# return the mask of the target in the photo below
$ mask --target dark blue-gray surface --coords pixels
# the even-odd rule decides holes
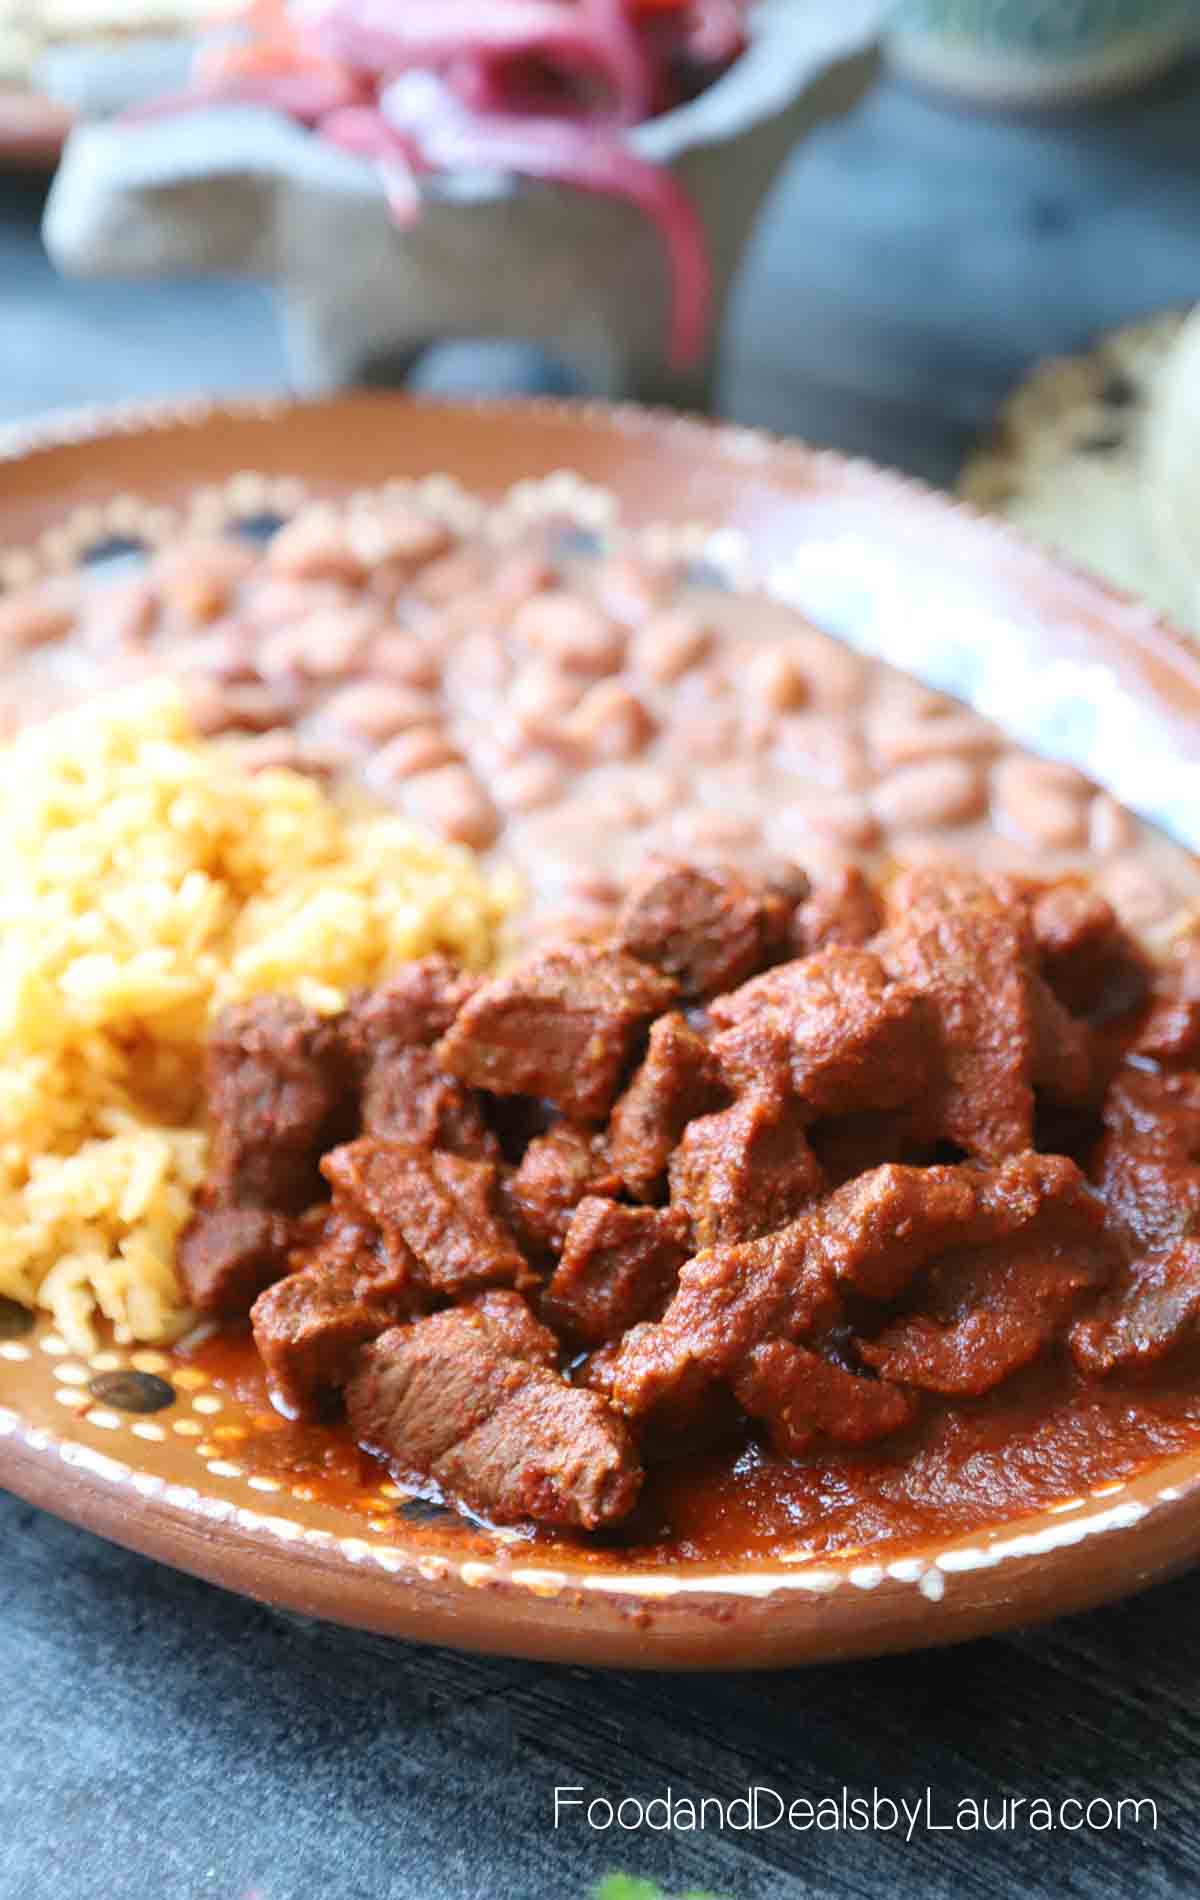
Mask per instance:
[[[638,1679],[449,1656],[318,1628],[226,1596],[0,1498],[0,1627],[5,1765],[0,1781],[0,1900],[576,1900],[614,1866],[748,1900],[887,1894],[922,1900],[1190,1895],[1200,1890],[1200,1656],[1195,1583],[1186,1579],[1119,1609],[960,1651],[764,1678]],[[1056,126],[974,122],[890,86],[803,152],[775,202],[748,267],[725,379],[726,405],[741,416],[866,451],[940,478],[950,474],[970,431],[1031,359],[1157,304],[1200,296],[1200,84],[1193,75],[1154,98]],[[58,286],[36,247],[37,188],[0,178],[0,420],[59,405],[139,395],[284,386],[287,373],[267,293],[241,284]],[[1159,1814],[1117,1831],[881,1834],[592,1834],[576,1821],[553,1832],[553,1786],[581,1785],[592,1795],[736,1797],[753,1781],[790,1796],[931,1794],[938,1822],[963,1798],[1025,1797],[1153,1798]],[[484,360],[460,354],[427,372],[440,386],[527,381],[531,370],[510,352]]]
[[[5,1759],[0,1785],[0,1891],[7,1900],[315,1900],[575,1900],[614,1866],[748,1900],[897,1893],[926,1900],[1060,1900],[1067,1894],[1153,1900],[1200,1891],[1200,1639],[1194,1583],[1187,1579],[1126,1606],[1038,1632],[940,1653],[760,1677],[649,1679],[469,1658],[361,1637],[282,1617],[119,1551],[9,1500],[0,1500]],[[553,1831],[554,1786],[610,1796],[738,1797],[751,1783],[795,1797],[933,1795],[933,1820],[946,1823],[960,1800],[1007,1797],[1154,1800],[1159,1826],[1057,1831],[869,1833],[593,1833],[576,1820]]]

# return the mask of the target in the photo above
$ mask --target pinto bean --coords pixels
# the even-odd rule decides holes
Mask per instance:
[[[515,681],[506,699],[505,710],[523,735],[552,740],[561,736],[564,719],[579,703],[583,690],[583,682],[577,677],[571,677],[553,666],[535,663],[524,668]]]
[[[624,658],[625,632],[595,604],[565,592],[539,594],[523,603],[512,618],[513,638],[540,651],[563,668],[595,677],[617,672]]]
[[[670,566],[629,555],[616,555],[605,561],[597,576],[598,594],[606,609],[628,625],[635,626],[644,621],[666,602],[672,589],[674,573]]]
[[[184,681],[184,692],[190,718],[196,730],[206,737],[232,731],[265,732],[288,725],[295,704],[287,692],[269,684],[221,682],[209,678],[193,677]]]
[[[556,585],[558,577],[553,565],[542,555],[527,551],[514,551],[499,562],[491,581],[491,590],[498,604],[506,611],[516,610],[527,601],[548,591]]]
[[[75,623],[79,601],[73,584],[53,579],[0,597],[0,654],[45,644],[67,636]]]
[[[396,783],[462,761],[462,753],[442,727],[434,724],[413,727],[400,733],[375,753],[367,767],[367,777],[380,787],[387,787]]]
[[[332,777],[345,768],[347,760],[340,751],[303,742],[291,727],[275,727],[239,742],[237,750],[238,763],[244,769],[252,772],[286,769],[325,779]]]
[[[450,840],[480,850],[490,845],[499,833],[500,818],[487,792],[472,772],[464,764],[446,764],[439,769],[423,771],[411,784],[409,802],[415,816]]]
[[[286,628],[306,617],[317,605],[330,606],[353,603],[358,597],[345,588],[309,582],[268,574],[248,584],[239,603],[239,617],[263,633]]]
[[[669,836],[676,844],[703,852],[740,852],[754,847],[760,840],[760,826],[756,821],[737,814],[707,807],[695,807],[677,813],[669,823]]]
[[[347,525],[347,543],[364,568],[372,570],[387,569],[396,575],[411,576],[432,561],[447,554],[455,542],[447,526],[414,507],[397,504],[352,517]]]
[[[351,587],[361,585],[366,578],[369,564],[356,547],[348,524],[317,511],[306,511],[279,529],[268,546],[266,560],[270,572],[293,580],[338,582]]]
[[[635,757],[644,749],[654,731],[653,719],[637,695],[619,680],[604,680],[589,688],[576,708],[564,722],[563,729],[571,745],[590,761],[615,760]]]
[[[690,762],[724,764],[737,756],[741,737],[741,728],[736,709],[713,703],[677,716],[676,732],[678,748]]]
[[[823,711],[802,712],[782,720],[775,750],[776,759],[783,768],[834,790],[864,790],[870,785],[874,776],[861,735],[852,725],[831,720]]]
[[[684,608],[656,612],[650,615],[632,640],[631,657],[635,669],[656,684],[669,684],[706,658],[713,645],[713,631],[697,616]]]
[[[1146,930],[1166,922],[1179,908],[1180,898],[1168,880],[1152,865],[1133,854],[1115,858],[1099,875],[1098,884],[1117,912],[1122,923],[1132,930]]]
[[[403,631],[389,631],[378,634],[369,643],[364,661],[364,670],[385,680],[412,687],[433,687],[439,683],[441,672],[435,655],[417,635]]]
[[[254,570],[257,561],[253,550],[227,538],[208,541],[191,541],[163,549],[151,564],[150,575],[168,612],[187,626],[204,626],[220,618],[229,608],[239,587]]]
[[[167,657],[173,672],[183,675],[197,673],[222,682],[248,682],[259,678],[256,656],[257,644],[250,632],[232,620],[224,625],[211,627],[205,632],[171,644]]]
[[[157,588],[145,577],[139,576],[132,579],[113,582],[98,588],[88,600],[80,622],[83,640],[94,652],[106,653],[140,646],[148,639],[158,620],[160,603]]]
[[[981,814],[987,802],[984,777],[979,768],[959,758],[941,758],[900,768],[875,788],[874,809],[888,830],[935,829],[967,822]]]
[[[330,720],[367,742],[380,743],[407,729],[434,724],[440,715],[440,703],[434,695],[383,680],[368,679],[346,686],[329,698],[323,711]]]
[[[457,547],[427,563],[414,578],[414,588],[419,597],[432,605],[445,605],[465,593],[483,585],[486,577],[486,564],[482,551],[473,545]]]
[[[746,669],[746,682],[749,692],[767,708],[781,712],[793,711],[803,706],[810,696],[809,679],[793,654],[779,647],[772,646],[764,648],[750,656]]]
[[[492,792],[501,805],[516,812],[525,812],[558,803],[565,794],[566,780],[562,765],[544,754],[535,754],[523,758],[495,774],[492,781]]]
[[[379,631],[379,618],[370,607],[314,611],[297,624],[274,634],[261,645],[260,668],[266,678],[294,675],[311,680],[338,680],[360,671]]]
[[[870,849],[878,843],[882,834],[881,822],[864,796],[853,793],[828,793],[813,797],[810,801],[786,807],[776,814],[773,834],[793,840],[795,849],[800,850],[806,837],[816,834],[850,850]]]
[[[1075,769],[1052,761],[1012,754],[998,762],[992,775],[993,809],[1001,825],[1046,848],[1067,849],[1082,846],[1086,840],[1091,786]]]
[[[859,705],[866,694],[869,677],[866,661],[850,648],[815,629],[788,636],[784,648],[808,681],[812,701],[825,709],[849,710]]]
[[[970,758],[987,756],[999,750],[1003,742],[1000,734],[985,721],[968,712],[952,712],[934,716],[897,720],[883,713],[870,726],[869,735],[873,753],[884,765],[895,766],[949,757]]]
[[[470,632],[448,655],[443,671],[448,695],[466,705],[482,704],[489,718],[494,716],[494,701],[502,695],[510,675],[511,663],[504,636],[491,628],[483,627]]]
[[[1106,793],[1099,793],[1092,800],[1089,815],[1089,846],[1094,853],[1107,857],[1128,849],[1135,843],[1137,836],[1137,823],[1129,812]]]

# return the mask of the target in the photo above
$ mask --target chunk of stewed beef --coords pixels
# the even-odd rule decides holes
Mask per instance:
[[[266,1289],[255,1302],[250,1315],[253,1335],[276,1406],[290,1417],[319,1417],[328,1410],[353,1370],[360,1347],[397,1321],[421,1310],[428,1296],[414,1259],[380,1247],[377,1228],[334,1209],[329,1212],[320,1237],[307,1253],[291,1256],[296,1270]]]
[[[1030,900],[1030,921],[1041,971],[1057,998],[1075,1015],[1105,1021],[1135,1007],[1146,995],[1149,973],[1146,958],[1123,927],[1107,898],[1081,879],[1066,879],[1036,892]]]
[[[1112,1268],[1098,1233],[1101,1215],[1098,1208],[1093,1228],[1074,1224],[1058,1234],[1045,1222],[1028,1238],[946,1254],[933,1265],[920,1292],[921,1310],[893,1321],[875,1339],[859,1341],[860,1356],[885,1378],[951,1397],[980,1397],[1033,1361],[1062,1334],[1084,1296],[1102,1286]]]
[[[1036,970],[1031,932],[1020,904],[1004,902],[983,878],[962,869],[926,866],[901,875],[888,893],[888,927],[878,946],[889,972],[927,1001],[935,1026],[937,1063],[918,1118],[928,1137],[950,1140],[983,1161],[997,1161],[1031,1146],[1035,1081],[1054,1099],[1072,1103],[1089,1098],[1095,1073],[1089,1030],[1069,1016]]]
[[[632,1207],[591,1195],[578,1204],[567,1231],[561,1258],[544,1295],[543,1310],[547,1318],[573,1342],[594,1347],[620,1335],[633,1324],[661,1308],[674,1288],[680,1267],[691,1251],[689,1222],[683,1210],[675,1208]]]
[[[468,1159],[498,1160],[501,1146],[495,1133],[488,1127],[478,1095],[442,1069],[432,1048],[404,1047],[383,1052],[369,1064],[363,1083],[361,1124],[364,1134],[446,1151]]]
[[[351,1426],[360,1442],[387,1459],[398,1475],[434,1480],[449,1496],[498,1524],[529,1520],[551,1526],[590,1529],[622,1520],[636,1502],[642,1475],[635,1443],[625,1422],[599,1394],[567,1384],[540,1356],[530,1357],[510,1315],[498,1324],[482,1300],[470,1301],[384,1333],[364,1349],[345,1396]]]
[[[610,1108],[648,1022],[668,1008],[678,992],[673,981],[621,951],[565,942],[532,954],[506,974],[484,985],[467,1003],[437,1047],[442,1068],[469,1084],[501,1095],[522,1094],[544,1097],[573,1121],[601,1121]]]
[[[701,999],[734,987],[784,953],[791,914],[806,885],[794,886],[790,895],[769,879],[754,880],[732,867],[669,861],[652,861],[635,881],[617,918],[616,941],[619,948],[653,965],[678,983],[681,995],[690,1000]]]
[[[629,1331],[614,1357],[611,1388],[618,1402],[634,1417],[703,1393],[713,1382],[734,1380],[753,1349],[773,1337],[804,1343],[819,1338],[839,1320],[845,1292],[876,1299],[897,1297],[942,1255],[965,1248],[988,1247],[1023,1236],[1032,1249],[1066,1235],[1100,1253],[1102,1211],[1076,1166],[1064,1157],[1026,1153],[996,1167],[885,1167],[846,1185],[790,1225],[759,1239],[705,1249],[681,1269],[677,1291],[661,1320]]]
[[[289,1251],[295,1240],[295,1223],[288,1217],[254,1206],[200,1206],[182,1237],[175,1260],[188,1303],[199,1312],[227,1318],[245,1314],[260,1291],[287,1271]]]
[[[1189,1071],[1162,1073],[1131,1065],[1119,1069],[1107,1093],[1103,1111],[1105,1133],[1094,1158],[1093,1171],[1113,1223],[1141,1250],[1155,1252],[1200,1231],[1200,1073]]]
[[[1181,1240],[1172,1247],[1144,1256],[1132,1264],[1121,1286],[1092,1312],[1077,1320],[1070,1334],[1071,1351],[1079,1368],[1091,1377],[1103,1377],[1115,1371],[1136,1371],[1151,1367],[1184,1345],[1194,1345],[1200,1337],[1200,1237]]]
[[[259,1296],[251,1312],[254,1341],[265,1369],[273,1403],[289,1418],[311,1418],[325,1415],[354,1369],[359,1349],[406,1314],[404,1302],[375,1294],[352,1273],[330,1271],[305,1270],[281,1279]]]
[[[369,1135],[443,1149],[473,1159],[499,1159],[499,1143],[485,1120],[478,1096],[440,1068],[432,1048],[479,985],[479,979],[464,974],[442,956],[431,956],[409,965],[383,986],[354,995],[341,1019],[340,1033],[359,1084],[361,1130]]]
[[[206,1085],[212,1133],[211,1198],[288,1213],[301,1210],[323,1192],[317,1164],[352,1106],[351,1084],[337,1027],[291,997],[265,996],[226,1009],[215,1023],[208,1045]]]
[[[530,1141],[521,1160],[504,1187],[504,1201],[519,1238],[535,1252],[559,1254],[576,1207],[588,1194],[610,1198],[619,1193],[623,1183],[609,1155],[607,1136],[564,1120]]]
[[[793,954],[806,955],[833,946],[861,947],[875,936],[883,925],[883,907],[874,888],[858,867],[847,867],[816,884],[805,901],[799,905],[793,917],[790,936]]]
[[[815,1351],[777,1338],[752,1349],[736,1378],[733,1390],[745,1412],[766,1424],[773,1448],[784,1456],[798,1456],[819,1440],[859,1446],[891,1435],[912,1423],[919,1410],[919,1399],[901,1386],[854,1371]]]
[[[754,1238],[784,1226],[822,1195],[825,1177],[807,1141],[805,1118],[794,1103],[776,1093],[743,1095],[731,1108],[690,1121],[671,1157],[669,1172],[671,1205],[687,1215],[695,1249]]]
[[[727,1097],[718,1063],[704,1040],[679,1012],[669,1012],[652,1025],[646,1054],[633,1079],[613,1107],[609,1129],[609,1148],[613,1163],[628,1192],[642,1199],[653,1199],[661,1188],[670,1158],[689,1122],[718,1108]]]
[[[492,1163],[466,1160],[454,1155],[366,1136],[330,1152],[321,1166],[333,1189],[336,1207],[372,1224],[378,1231],[384,1253],[411,1253],[423,1282],[436,1294],[450,1297],[492,1286],[522,1286],[534,1277],[504,1220],[498,1204],[498,1172]]]
[[[1138,1034],[1136,1045],[1138,1051],[1169,1067],[1200,1063],[1200,941],[1193,940],[1181,947],[1159,977],[1150,1007]]]
[[[891,980],[879,959],[869,951],[836,946],[767,971],[729,994],[712,1000],[709,1013],[719,1029],[710,1046],[731,1089],[772,1089],[798,1098],[812,1115],[839,1115],[862,1109],[894,1108],[918,1096],[928,1081],[934,1044],[925,1002],[904,984]]]
[[[444,956],[432,955],[403,966],[388,982],[352,995],[341,1023],[341,1032],[356,1062],[366,1068],[380,1049],[432,1046],[449,1028],[464,1005],[480,986],[480,979],[466,973]]]

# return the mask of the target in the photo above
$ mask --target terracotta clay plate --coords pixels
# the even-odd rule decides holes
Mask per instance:
[[[1062,753],[1198,847],[1200,814],[1185,807],[1200,748],[1200,654],[1147,613],[942,497],[863,465],[742,431],[632,411],[558,405],[424,405],[395,398],[351,397],[313,405],[259,404],[129,411],[0,435],[0,581],[79,558],[83,539],[119,535],[135,515],[165,522],[234,485],[244,507],[282,507],[291,494],[337,494],[399,478],[449,477],[477,496],[500,498],[524,482],[667,530],[756,575],[847,639],[963,693],[1026,739]],[[208,1361],[110,1344],[87,1359],[6,1302],[0,1304],[0,1480],[11,1490],[96,1532],[226,1586],[296,1611],[399,1636],[576,1663],[677,1668],[784,1665],[952,1641],[1092,1604],[1144,1585],[1200,1555],[1200,1446],[1038,1513],[954,1540],[816,1556],[802,1548],[731,1568],[698,1562],[642,1567],[612,1548],[585,1552],[493,1534],[400,1495],[377,1471],[335,1496],[241,1458],[247,1403],[221,1384]]]

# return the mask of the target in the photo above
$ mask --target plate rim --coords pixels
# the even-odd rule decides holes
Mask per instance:
[[[645,1572],[574,1573],[555,1558],[556,1580],[517,1582],[512,1574],[410,1574],[375,1563],[369,1543],[351,1556],[336,1538],[310,1545],[279,1538],[230,1501],[186,1506],[143,1486],[137,1501],[136,1471],[99,1450],[25,1422],[0,1404],[0,1481],[29,1501],[151,1556],[278,1606],[379,1631],[515,1655],[639,1667],[728,1668],[823,1660],[958,1640],[1106,1600],[1169,1574],[1200,1554],[1200,1448],[1156,1460],[1068,1518],[1061,1505],[960,1537],[915,1540],[881,1561],[845,1553],[785,1569],[776,1559],[714,1576],[700,1570],[652,1585]],[[1029,575],[1069,589],[1085,621],[1094,615],[1097,635],[1128,645],[1177,676],[1200,714],[1200,647],[1145,604],[1050,553],[1005,523],[907,474],[761,430],[643,406],[545,398],[448,400],[378,391],[323,396],[191,397],[91,406],[0,427],[0,471],[65,450],[105,451],[151,432],[208,430],[234,421],[282,431],[297,412],[312,419],[350,409],[571,426],[722,457],[749,470],[783,470],[819,495],[849,486],[850,498],[900,502],[942,522],[957,518],[981,550],[1019,561]],[[1090,1566],[1069,1553],[1100,1548],[1105,1558]],[[876,1613],[844,1615],[847,1601]],[[468,1559],[459,1571],[490,1569]]]

